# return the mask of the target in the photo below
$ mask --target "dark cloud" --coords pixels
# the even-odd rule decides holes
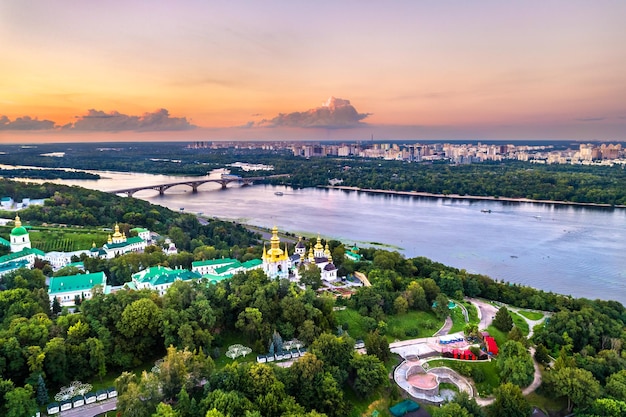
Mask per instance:
[[[575,119],[576,121],[587,122],[602,121],[606,119],[605,117],[586,117],[582,118],[577,118]]]
[[[265,119],[258,124],[259,126],[270,127],[289,127],[312,128],[320,128],[335,129],[359,127],[365,125],[360,121],[371,115],[368,113],[358,113],[356,109],[351,105],[349,100],[331,97],[322,106],[303,112],[296,112],[285,114],[282,113],[275,117],[269,120]]]
[[[49,130],[57,128],[67,131],[117,132],[124,131],[178,131],[197,128],[184,117],[171,117],[167,109],[160,109],[152,113],[146,113],[141,116],[126,115],[115,111],[108,113],[98,110],[90,109],[85,116],[76,116],[76,122],[58,126],[51,120],[40,120],[26,116],[11,121],[7,116],[0,116],[0,130]]]
[[[173,131],[194,129],[196,126],[192,125],[185,117],[179,118],[171,117],[166,109],[161,109],[151,113],[146,113],[142,116],[127,115],[114,111],[108,113],[98,110],[90,109],[86,115],[77,117],[77,121],[68,126],[63,127],[70,130],[110,132],[129,131]]]
[[[20,130],[24,131],[33,130],[46,130],[55,128],[55,122],[48,120],[39,120],[36,118],[34,119],[28,116],[17,118],[11,122],[7,116],[0,116],[0,130]]]

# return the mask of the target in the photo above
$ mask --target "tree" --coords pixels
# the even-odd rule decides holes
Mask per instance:
[[[36,398],[38,405],[42,406],[48,403],[49,399],[49,398],[45,382],[42,375],[40,373],[37,380],[37,394]]]
[[[626,415],[626,402],[607,398],[600,398],[602,399],[597,399],[582,413],[578,413],[575,415],[582,417],[622,417]]]
[[[450,312],[448,305],[448,298],[444,293],[439,293],[436,297],[435,301],[433,305],[433,310],[436,316],[440,319],[444,319],[449,316]]]
[[[86,342],[88,348],[89,354],[89,363],[91,368],[99,378],[102,382],[102,378],[106,375],[106,358],[104,350],[104,345],[99,339],[95,338],[89,338]]]
[[[384,365],[376,356],[368,355],[363,355],[355,353],[350,363],[350,364],[353,369],[353,386],[358,395],[362,397],[366,397],[373,393],[376,389],[384,384],[388,379],[387,371]]]
[[[509,383],[505,383],[494,390],[495,400],[489,408],[488,413],[488,417],[499,417],[503,416],[512,417],[529,417],[532,412],[532,407],[523,395],[521,389],[516,385]]]
[[[243,331],[250,342],[255,341],[260,339],[266,331],[269,325],[263,322],[263,317],[261,312],[258,308],[246,307],[245,310],[240,313],[234,327]]]
[[[53,385],[60,386],[68,381],[68,374],[65,339],[59,337],[55,337],[47,342],[44,351],[45,352],[44,367],[45,373],[48,379]]]
[[[141,298],[126,306],[121,315],[121,320],[117,323],[117,327],[120,332],[127,340],[127,349],[135,354],[137,361],[153,353],[149,350],[160,343],[159,332],[161,325],[162,312],[155,302],[148,298]]]
[[[431,417],[472,417],[469,412],[458,404],[453,402],[442,405],[440,408],[434,410]]]
[[[53,315],[57,315],[62,311],[62,307],[59,301],[58,297],[54,297],[52,304],[52,311]]]
[[[177,412],[178,411],[181,417],[190,417],[192,412],[192,408],[190,396],[184,386],[183,386],[177,396],[178,400],[174,408]]]
[[[324,363],[324,369],[332,371],[332,367],[337,368],[339,372],[332,374],[337,378],[339,383],[343,384],[347,377],[354,348],[354,340],[345,335],[340,337],[327,333],[323,333],[310,345],[310,352],[312,353]]]
[[[156,412],[152,414],[152,417],[180,417],[180,416],[179,412],[174,410],[171,405],[162,403],[159,403],[156,408]]]
[[[517,341],[521,343],[525,346],[527,345],[527,340],[525,336],[523,334],[519,327],[515,326],[508,332],[507,339]]]
[[[477,404],[476,400],[472,396],[471,398],[467,392],[461,391],[454,396],[452,402],[460,405],[461,407],[469,412],[470,416],[477,417],[485,417],[485,412],[483,408]],[[472,375],[476,382],[476,379],[472,371]],[[474,368],[475,370],[480,368]]]
[[[509,382],[519,386],[527,386],[532,381],[534,373],[534,364],[531,355],[521,343],[516,341],[511,340],[504,343],[500,348],[497,360],[497,366],[501,380],[504,382]]]
[[[36,401],[33,397],[34,393],[33,387],[27,383],[23,388],[19,387],[5,394],[6,406],[7,412],[5,417],[25,417],[34,416],[38,409]]]
[[[567,397],[568,401],[567,409],[570,413],[574,405],[581,406],[586,406],[600,396],[601,388],[598,382],[589,371],[582,369],[565,367],[558,370],[552,371],[550,377],[551,382],[556,393]]]
[[[397,313],[401,315],[406,313],[408,309],[408,302],[407,300],[404,296],[400,295],[394,300],[394,308]]]
[[[535,360],[540,363],[540,364],[545,365],[549,364],[551,360],[550,358],[548,349],[542,344],[538,344],[536,347],[535,356]]]
[[[428,311],[430,306],[426,297],[426,293],[422,285],[416,281],[411,281],[407,287],[405,292],[407,296],[407,300],[411,308],[415,308],[422,311]]]
[[[303,265],[300,269],[300,283],[304,285],[308,288],[315,290],[319,289],[322,285],[321,272],[320,268],[315,265],[311,265],[305,266]]]
[[[365,338],[365,346],[367,354],[370,355],[377,356],[380,361],[385,362],[389,359],[390,355],[389,344],[386,337],[380,335],[379,331],[376,330],[367,334]]]
[[[618,372],[613,374],[607,378],[607,382],[605,388],[608,395],[617,400],[626,401],[626,370],[622,370]]]
[[[513,327],[513,321],[506,306],[504,306],[499,309],[494,318],[493,325],[499,330],[503,332],[508,333]]]

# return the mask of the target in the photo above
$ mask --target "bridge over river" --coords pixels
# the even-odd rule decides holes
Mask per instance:
[[[129,197],[132,197],[134,193],[143,190],[157,190],[161,196],[170,188],[183,185],[191,187],[192,192],[196,193],[200,185],[211,182],[220,184],[223,189],[227,187],[228,184],[235,182],[244,186],[251,185],[256,181],[274,178],[286,177],[290,174],[277,174],[277,175],[250,177],[242,177],[234,175],[224,175],[220,178],[200,178],[196,180],[188,180],[177,182],[160,184],[156,184],[111,191],[109,192],[116,194],[125,194]]]

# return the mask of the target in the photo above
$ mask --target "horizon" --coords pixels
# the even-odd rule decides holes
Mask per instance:
[[[104,4],[61,1],[51,4],[41,3],[34,8],[17,0],[0,4],[0,36],[8,41],[0,74],[0,143],[196,141],[321,141],[368,140],[372,135],[380,140],[451,141],[476,140],[623,141],[626,137],[626,54],[622,24],[626,17],[626,3],[607,0],[592,3],[577,1],[514,5],[489,0],[478,5],[457,1],[435,3],[400,1],[391,6],[375,3],[323,1],[313,4],[287,2],[210,4],[189,0],[173,4],[163,1],[127,4],[118,0]]]

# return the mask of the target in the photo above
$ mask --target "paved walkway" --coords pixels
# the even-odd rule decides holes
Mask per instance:
[[[61,412],[58,416],[61,417],[93,417],[102,413],[115,410],[117,405],[117,398],[112,398],[92,404],[87,405],[73,409]]]

